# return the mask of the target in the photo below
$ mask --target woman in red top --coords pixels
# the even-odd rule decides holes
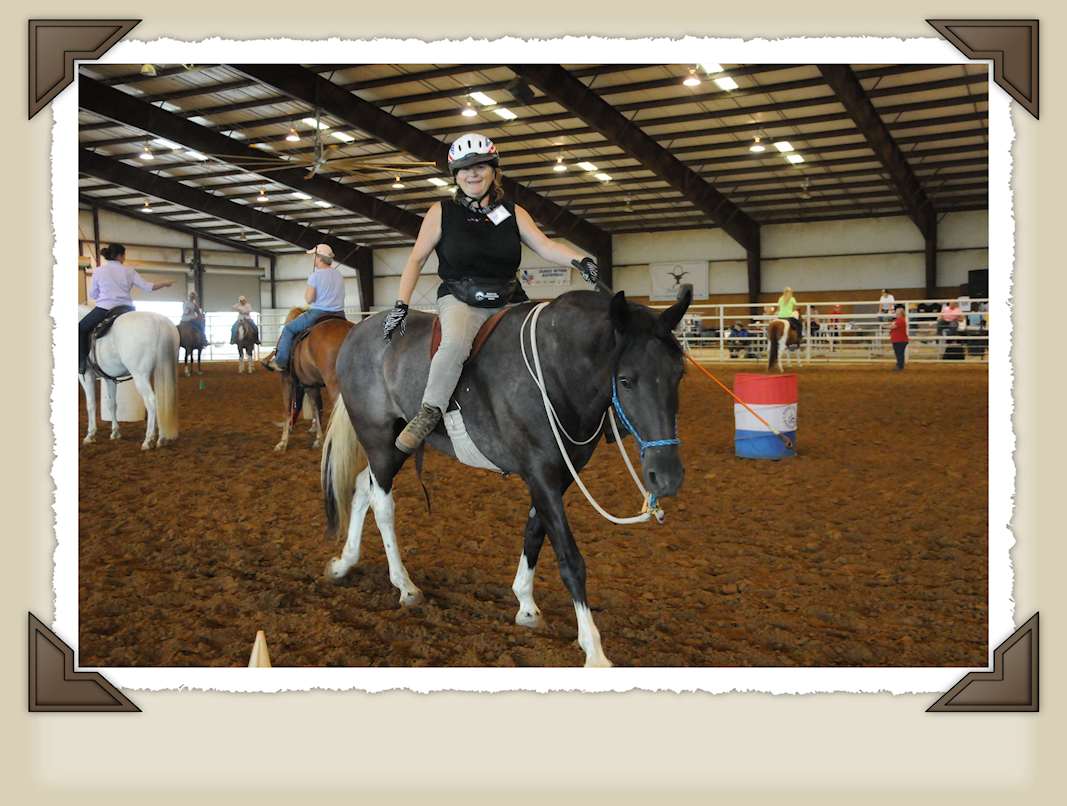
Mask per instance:
[[[893,371],[900,371],[904,369],[905,355],[906,350],[909,340],[907,332],[907,321],[905,311],[903,306],[897,306],[896,313],[896,317],[891,327],[890,338],[896,357],[897,365]]]

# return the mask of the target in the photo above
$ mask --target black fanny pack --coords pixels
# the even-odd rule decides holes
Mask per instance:
[[[464,277],[459,279],[447,279],[442,281],[447,293],[468,305],[480,308],[498,308],[515,301],[521,301],[525,296],[517,278]]]

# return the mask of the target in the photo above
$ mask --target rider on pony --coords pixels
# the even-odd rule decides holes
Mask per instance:
[[[792,287],[785,287],[782,294],[779,298],[777,303],[776,318],[786,320],[793,332],[797,334],[799,342],[802,333],[799,317],[796,315],[797,301],[793,294]]]
[[[231,328],[231,344],[237,344],[237,333],[239,325],[243,323],[248,328],[250,328],[255,337],[255,343],[259,345],[260,341],[258,330],[251,316],[252,306],[244,295],[240,295],[238,302],[231,306],[232,310],[236,311],[238,315]]]
[[[384,321],[384,337],[389,342],[396,331],[403,335],[403,324],[421,269],[432,251],[436,251],[439,263],[438,313],[441,329],[441,343],[430,364],[428,380],[419,411],[396,439],[396,447],[405,453],[412,453],[438,425],[449,403],[480,327],[504,305],[527,299],[516,277],[524,244],[541,257],[556,264],[579,263],[582,277],[594,285],[598,279],[598,267],[592,258],[547,238],[523,208],[504,198],[498,151],[490,139],[478,133],[465,133],[452,142],[448,156],[449,169],[458,188],[454,198],[434,203],[427,211],[416,242],[402,275],[395,305]]]
[[[314,254],[314,270],[308,279],[305,291],[305,302],[310,306],[308,310],[285,325],[279,338],[275,355],[264,360],[262,365],[272,371],[287,372],[292,344],[298,334],[310,328],[320,319],[327,315],[344,316],[345,296],[344,278],[333,265],[334,253],[329,244],[319,244],[312,249],[307,250],[307,254]]]
[[[117,316],[133,310],[131,291],[134,286],[146,291],[154,291],[171,286],[174,282],[151,283],[139,275],[137,271],[124,265],[126,250],[124,245],[116,243],[103,248],[100,253],[106,261],[93,271],[89,297],[95,301],[95,307],[79,321],[79,374],[85,374],[90,346],[90,336],[94,328],[110,315]]]
[[[188,300],[183,303],[183,312],[180,322],[189,322],[195,325],[200,332],[202,341],[206,344],[207,340],[206,331],[206,317],[199,303],[197,295],[195,291],[190,291]]]

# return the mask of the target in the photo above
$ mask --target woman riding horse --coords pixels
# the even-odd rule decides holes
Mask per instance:
[[[255,344],[260,344],[258,330],[251,316],[252,308],[245,295],[240,295],[237,303],[231,306],[232,310],[236,311],[238,315],[231,328],[231,344],[237,344],[238,340],[238,327],[243,324],[253,335]]]
[[[328,315],[344,315],[345,299],[344,278],[333,264],[334,252],[328,244],[318,244],[312,249],[307,250],[307,254],[314,254],[314,268],[305,288],[305,302],[310,306],[308,310],[285,324],[278,341],[276,353],[263,360],[264,367],[272,371],[287,372],[292,342],[298,334],[310,328],[320,319]]]
[[[189,291],[188,300],[183,303],[183,313],[180,321],[183,323],[187,322],[191,323],[198,329],[203,344],[207,344],[206,327],[206,317],[199,303],[198,297],[195,291]]]
[[[791,329],[800,336],[801,332],[801,327],[799,319],[796,313],[796,309],[798,304],[791,287],[785,287],[782,294],[779,298],[777,303],[776,318],[788,321]]]
[[[172,281],[152,283],[144,279],[135,270],[124,265],[126,252],[125,245],[113,243],[100,251],[106,261],[93,271],[89,295],[96,303],[94,308],[79,321],[79,374],[86,373],[91,331],[112,312],[119,314],[134,310],[131,292],[134,286],[146,291],[154,291],[174,285]]]
[[[441,344],[431,362],[421,408],[396,439],[396,447],[404,453],[412,453],[436,427],[447,408],[480,326],[504,305],[527,299],[516,278],[523,243],[547,261],[564,265],[576,262],[584,279],[593,284],[599,279],[596,261],[546,237],[523,208],[503,198],[502,174],[497,149],[490,139],[476,132],[460,135],[449,148],[448,164],[458,189],[453,199],[434,203],[427,212],[414,247],[402,274],[396,302],[383,325],[386,342],[398,331],[403,334],[403,323],[420,273],[431,252],[436,250],[439,262],[438,312],[441,328]]]

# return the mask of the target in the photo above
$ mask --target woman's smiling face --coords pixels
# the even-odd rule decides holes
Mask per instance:
[[[490,190],[494,174],[494,167],[487,163],[481,163],[459,169],[456,173],[456,181],[460,188],[468,197],[479,200]]]

